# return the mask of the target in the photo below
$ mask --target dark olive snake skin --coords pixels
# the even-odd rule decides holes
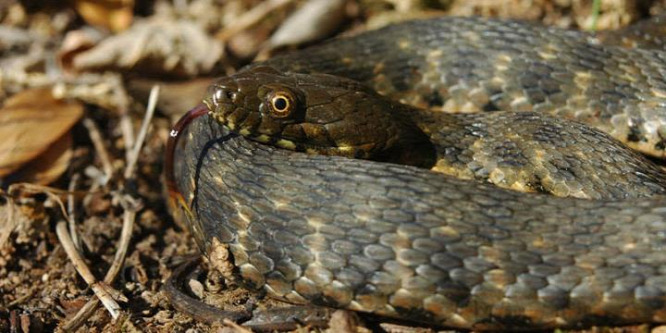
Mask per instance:
[[[203,250],[209,253],[228,247],[236,272],[248,285],[266,290],[270,295],[295,303],[308,303],[350,309],[443,326],[477,329],[530,329],[666,321],[666,199],[659,197],[635,199],[576,199],[515,192],[472,181],[456,179],[416,167],[330,156],[314,156],[258,144],[228,131],[210,117],[200,117],[190,124],[175,148],[173,178],[187,205],[189,225]],[[512,22],[462,18],[444,18],[403,24],[274,59],[264,63],[280,70],[332,73],[364,82],[383,94],[417,106],[441,106],[448,111],[531,110],[586,122],[646,153],[661,157],[665,148],[663,142],[666,87],[662,77],[666,64],[662,52],[590,44],[588,35]]]
[[[275,58],[263,63],[279,70],[328,73],[365,82],[379,92],[408,104],[423,107],[441,106],[448,112],[470,112],[500,110],[511,111],[533,111],[555,115],[560,118],[575,119],[600,129],[641,152],[658,157],[664,156],[666,131],[666,53],[659,50],[648,50],[598,45],[590,42],[591,36],[583,33],[543,27],[517,22],[468,18],[451,17],[438,19],[408,22],[358,36],[353,41],[339,40],[309,49],[306,55],[298,52]]]

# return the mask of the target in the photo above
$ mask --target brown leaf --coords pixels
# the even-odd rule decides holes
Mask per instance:
[[[101,26],[115,32],[122,31],[128,28],[132,24],[133,14],[134,0],[76,0],[75,7],[77,11],[86,22],[92,25]]]
[[[72,153],[72,146],[73,142],[71,133],[66,133],[54,143],[42,154],[30,161],[21,168],[9,176],[11,182],[24,182],[42,185],[46,185],[58,179],[67,169]]]
[[[67,151],[71,145],[71,137],[64,139],[65,135],[81,117],[83,113],[83,106],[78,103],[70,103],[55,99],[49,89],[34,89],[19,93],[8,100],[0,111],[0,131],[3,135],[3,139],[0,143],[0,177],[4,177],[24,166],[28,162],[49,151],[39,163],[51,163],[51,165],[41,165],[34,170],[34,179],[40,179],[47,180],[54,177],[63,167],[62,159],[66,159]],[[48,170],[53,166],[54,170]]]
[[[20,208],[15,205],[6,197],[4,195],[0,194],[7,203],[0,206],[0,250],[5,248],[10,238],[11,233],[17,229],[29,225],[31,220]]]

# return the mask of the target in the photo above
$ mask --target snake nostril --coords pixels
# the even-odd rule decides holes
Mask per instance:
[[[210,86],[208,95],[211,96],[212,103],[216,106],[218,106],[223,103],[234,103],[237,97],[237,93],[229,87],[221,86]]]

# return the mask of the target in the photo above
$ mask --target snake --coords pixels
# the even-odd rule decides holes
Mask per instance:
[[[446,17],[402,23],[272,58],[212,84],[203,104],[174,131],[167,157],[167,182],[180,199],[180,205],[195,240],[212,265],[226,268],[244,284],[286,302],[348,309],[437,326],[479,330],[570,328],[599,324],[666,323],[666,208],[660,171],[648,160],[628,148],[659,158],[664,154],[666,84],[663,78],[666,56],[662,51],[601,44],[585,33],[537,26],[522,22],[475,18]],[[591,176],[578,172],[596,167]],[[488,163],[477,162],[484,155]]]

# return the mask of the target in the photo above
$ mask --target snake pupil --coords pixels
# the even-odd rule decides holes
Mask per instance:
[[[276,97],[273,102],[273,104],[274,108],[278,111],[285,111],[286,107],[287,109],[288,104],[287,100],[283,97]]]

